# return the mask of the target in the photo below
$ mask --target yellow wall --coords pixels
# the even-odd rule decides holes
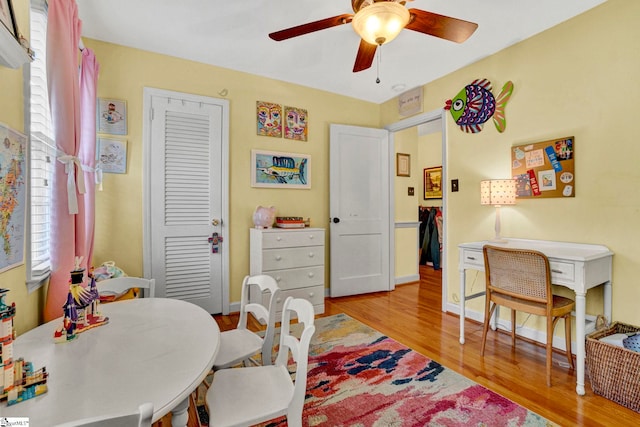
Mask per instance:
[[[224,242],[223,250],[230,250],[230,302],[239,302],[241,280],[249,271],[249,228],[253,226],[252,215],[256,205],[276,206],[279,215],[310,217],[312,226],[327,228],[329,215],[328,205],[329,123],[342,123],[373,127],[379,127],[380,107],[375,104],[283,82],[93,40],[85,39],[85,46],[94,49],[101,66],[98,84],[98,96],[126,100],[128,105],[128,174],[105,174],[104,191],[97,194],[96,242],[93,264],[98,265],[105,260],[112,260],[131,276],[143,274],[142,243],[142,127],[143,87],[150,87],[221,98],[219,93],[226,89],[230,107],[230,217],[224,220],[230,228],[228,241]],[[250,187],[250,153],[253,148],[311,154],[311,190],[261,189]],[[258,100],[305,108],[308,112],[309,137],[307,142],[293,141],[281,138],[256,136],[256,104]]]
[[[640,96],[640,48],[637,42],[640,38],[640,28],[635,24],[640,12],[640,2],[610,0],[595,9],[425,86],[425,112],[440,108],[465,85],[477,78],[485,77],[491,80],[496,94],[508,79],[514,82],[515,90],[506,110],[507,128],[501,135],[490,122],[478,135],[461,132],[447,114],[448,179],[459,178],[460,191],[448,195],[447,237],[449,301],[458,290],[457,244],[486,239],[493,236],[494,210],[479,205],[479,182],[484,179],[510,177],[510,146],[571,135],[575,136],[576,181],[576,197],[535,200],[519,200],[517,205],[502,210],[502,231],[504,236],[588,243],[605,245],[616,254],[613,259],[613,319],[633,324],[640,324],[637,303],[640,299],[637,277],[640,267],[640,252],[636,249],[640,236],[640,170],[637,165],[640,152],[637,135],[635,102]],[[599,313],[602,299],[601,292],[595,290],[588,293],[587,312]],[[389,101],[382,106],[384,124],[398,121],[395,101]],[[475,310],[481,310],[481,301],[476,300]],[[479,286],[483,287],[483,277],[479,277]]]

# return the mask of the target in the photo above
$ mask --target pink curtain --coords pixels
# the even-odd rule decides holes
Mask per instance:
[[[51,112],[58,152],[55,166],[53,187],[54,199],[51,222],[52,256],[52,271],[44,309],[44,320],[48,321],[62,315],[62,308],[68,292],[69,271],[73,270],[76,256],[84,257],[81,266],[86,268],[92,255],[95,202],[94,184],[92,168],[95,164],[95,99],[98,65],[92,52],[82,52],[83,75],[80,79],[78,68],[78,47],[81,31],[81,23],[78,17],[76,0],[49,0],[47,39],[47,72]],[[81,122],[81,110],[84,118]]]

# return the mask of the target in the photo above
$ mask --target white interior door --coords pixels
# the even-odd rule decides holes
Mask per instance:
[[[385,130],[342,125],[330,125],[330,249],[331,271],[330,293],[332,297],[343,296],[389,290],[393,289],[390,274],[390,246],[389,151],[389,132]]]
[[[228,200],[227,193],[228,101],[154,89],[145,89],[145,176],[149,178],[145,185],[145,274],[156,279],[156,296],[185,300],[197,304],[210,313],[228,312],[228,273],[228,243],[227,226]],[[208,238],[217,237],[217,245]]]

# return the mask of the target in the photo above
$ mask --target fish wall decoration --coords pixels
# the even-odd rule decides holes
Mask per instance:
[[[492,118],[497,130],[502,133],[506,127],[505,107],[513,92],[514,86],[511,81],[506,82],[497,98],[493,96],[491,82],[486,79],[477,79],[463,88],[453,99],[447,100],[444,108],[450,111],[457,125],[459,125],[460,129],[468,133],[477,133],[482,131],[485,122]]]

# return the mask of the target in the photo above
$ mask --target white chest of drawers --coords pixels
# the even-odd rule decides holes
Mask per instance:
[[[276,280],[281,290],[277,303],[277,313],[279,318],[284,300],[289,296],[307,299],[312,303],[316,314],[324,312],[324,293],[325,283],[324,279],[325,263],[325,230],[320,228],[286,229],[277,228],[267,229],[259,229],[251,228],[250,233],[250,275],[268,274]],[[251,289],[250,294],[250,301],[268,304],[268,295],[261,295]]]

